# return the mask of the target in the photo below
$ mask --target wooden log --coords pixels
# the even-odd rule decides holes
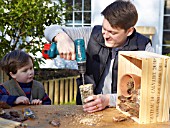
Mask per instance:
[[[59,79],[56,79],[55,82],[54,95],[54,105],[58,105],[59,103],[59,102],[60,98],[59,100],[60,96],[59,85]]]
[[[69,97],[68,99],[69,95],[69,79],[66,78],[65,81],[65,85],[64,83],[65,87],[65,91],[64,100],[65,98],[64,103],[68,103],[69,101]]]
[[[77,85],[76,80],[77,78],[75,76],[74,81],[74,101],[76,101],[77,89]]]
[[[65,92],[64,85],[64,79],[60,79],[60,102],[58,103],[63,104],[64,104],[64,90]]]
[[[72,86],[74,86],[73,79],[75,78],[70,78],[69,81],[69,101],[72,102],[73,100],[73,91],[74,87]]]
[[[49,97],[51,100],[53,105],[54,103],[54,80],[49,80]]]

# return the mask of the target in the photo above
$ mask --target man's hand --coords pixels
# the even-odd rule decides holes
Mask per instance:
[[[27,104],[25,105],[30,104],[30,102],[28,98],[24,96],[19,96],[21,97],[18,97],[14,103],[15,104],[22,104],[20,103],[25,104]]]
[[[31,101],[31,104],[36,105],[38,105],[42,104],[42,101],[38,99],[35,99]]]
[[[55,36],[54,41],[57,42],[57,48],[59,52],[61,58],[63,58],[69,60],[75,60],[75,55],[76,57],[75,52],[75,48],[74,43],[70,37],[65,33],[63,32],[64,33],[60,33]]]
[[[85,105],[83,105],[83,110],[90,113],[102,110],[106,108],[107,105],[108,107],[110,98],[109,94],[104,95],[100,94],[98,95],[89,96],[89,97],[85,99]]]

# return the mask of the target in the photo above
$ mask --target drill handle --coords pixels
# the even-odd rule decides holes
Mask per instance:
[[[49,54],[49,58],[55,58],[58,54],[59,56],[59,53],[57,49],[57,44],[54,42],[53,42],[50,47],[49,53],[47,54]]]
[[[85,63],[86,61],[86,57],[85,44],[83,39],[76,39],[74,42],[76,55],[76,59],[77,63]],[[53,59],[55,55],[59,55],[59,53],[57,49],[57,44],[56,43],[52,43],[51,48],[50,46],[50,51],[51,53],[50,58],[52,58],[53,56]],[[57,52],[52,52],[55,51]]]
[[[57,49],[57,46],[55,42],[51,43],[53,44],[48,44],[50,43],[45,44],[43,49],[42,50],[42,55],[45,59],[49,59],[54,58],[58,55],[59,55],[59,53]]]

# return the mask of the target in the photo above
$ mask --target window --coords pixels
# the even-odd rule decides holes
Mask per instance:
[[[162,54],[166,55],[164,54],[170,54],[170,0],[165,0],[164,11],[164,20],[163,35],[163,43],[162,47],[163,45],[162,50]]]
[[[73,7],[73,11],[69,12],[71,13],[67,15],[69,16],[66,16],[66,26],[73,27],[91,26],[91,0],[65,0],[68,5]]]

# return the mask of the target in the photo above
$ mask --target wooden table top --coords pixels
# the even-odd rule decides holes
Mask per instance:
[[[26,108],[30,108],[35,113],[36,117],[35,119],[31,119],[24,121],[24,124],[27,124],[29,128],[55,128],[49,123],[53,120],[56,120],[60,122],[60,128],[93,128],[91,127],[100,128],[170,128],[170,122],[149,124],[139,124],[130,119],[128,119],[125,121],[119,122],[115,122],[113,121],[113,117],[117,115],[121,115],[122,116],[123,114],[119,112],[116,108],[108,108],[102,111],[91,114],[88,114],[84,112],[83,113],[82,106],[74,105],[38,105],[34,106],[32,105],[30,106],[17,106],[10,109],[8,109],[5,111],[16,110],[22,111]]]

